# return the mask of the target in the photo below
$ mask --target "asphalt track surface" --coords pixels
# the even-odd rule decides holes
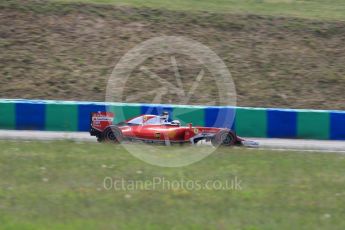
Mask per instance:
[[[336,141],[314,140],[288,139],[258,138],[246,138],[249,140],[257,141],[259,144],[259,149],[289,150],[298,151],[323,152],[335,152],[345,154],[345,141]],[[41,141],[66,140],[71,140],[81,142],[96,142],[96,138],[91,136],[90,136],[88,132],[63,132],[41,131],[28,131],[6,130],[0,130],[0,140],[17,140],[34,141],[32,140]]]

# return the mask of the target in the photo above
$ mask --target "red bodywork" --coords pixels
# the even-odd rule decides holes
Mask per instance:
[[[115,125],[113,124],[114,114],[109,112],[97,112],[91,114],[91,127],[90,134],[97,137],[100,142],[105,139],[104,133],[107,128],[114,127],[121,130],[123,139],[134,141],[132,140],[139,140],[147,142],[165,142],[180,143],[189,142],[193,144],[197,143],[200,140],[210,141],[216,134],[223,130],[230,132],[233,136],[232,144],[241,144],[242,139],[235,135],[231,130],[224,128],[220,128],[193,126],[190,124],[187,126],[182,126],[174,124],[170,122],[165,123],[153,122],[155,118],[159,120],[159,116],[155,115],[142,115],[128,120]],[[131,123],[131,121],[139,121],[136,123]]]

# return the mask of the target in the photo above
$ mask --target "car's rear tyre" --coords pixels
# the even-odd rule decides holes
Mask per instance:
[[[216,147],[221,146],[231,146],[235,145],[236,141],[236,136],[233,132],[226,130],[222,130],[215,134],[215,135],[211,140],[212,145]]]
[[[100,139],[105,141],[108,142],[121,143],[123,139],[123,135],[121,130],[118,127],[114,126],[109,126],[103,131],[102,136]]]

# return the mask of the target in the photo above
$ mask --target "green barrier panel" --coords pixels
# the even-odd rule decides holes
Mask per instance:
[[[5,103],[0,103],[0,129],[16,129],[16,124],[15,108],[15,104],[11,103],[9,103],[3,102]]]
[[[177,107],[173,108],[172,117],[173,120],[180,120],[182,126],[183,125],[187,125],[188,123],[192,123],[194,127],[195,126],[203,126],[205,125],[205,121],[204,116],[205,118],[205,112],[203,108],[195,107],[191,107]]]
[[[115,114],[114,122],[115,124],[128,119],[141,115],[141,106],[139,105],[109,105],[111,106],[107,106],[107,110]]]
[[[146,113],[149,108],[153,108],[152,113],[157,114],[160,108],[164,108],[171,113],[171,119],[179,119],[183,126],[193,122],[193,125],[202,126],[214,124],[215,114],[219,109],[210,110],[207,106],[199,106],[165,105],[137,104],[114,103],[92,102],[62,101],[11,99],[2,99],[0,102],[0,129],[23,129],[29,127],[35,129],[39,129],[55,131],[88,131],[89,127],[90,112],[105,111],[105,107],[110,111],[115,113],[115,123]],[[274,137],[283,137],[289,134],[289,137],[312,139],[332,139],[343,140],[345,139],[343,130],[345,118],[345,111],[307,110],[267,109],[263,108],[249,108],[247,107],[241,108],[236,107],[235,128],[238,135],[246,137],[267,137],[267,133]],[[291,116],[291,111],[295,114]]]
[[[46,104],[46,109],[45,130],[54,131],[78,131],[78,105],[74,104]]]
[[[258,109],[237,108],[236,110],[235,125],[236,132],[239,136],[250,137],[266,137],[267,135],[267,115],[266,110]]]
[[[297,136],[298,138],[319,139],[329,139],[330,133],[330,117],[329,112],[305,111],[299,111],[297,115]]]

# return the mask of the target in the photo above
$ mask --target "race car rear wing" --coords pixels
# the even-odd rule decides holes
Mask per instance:
[[[104,130],[108,126],[113,124],[114,117],[114,113],[108,112],[92,112],[90,117],[91,119],[90,124],[91,122],[91,127],[100,131]]]

